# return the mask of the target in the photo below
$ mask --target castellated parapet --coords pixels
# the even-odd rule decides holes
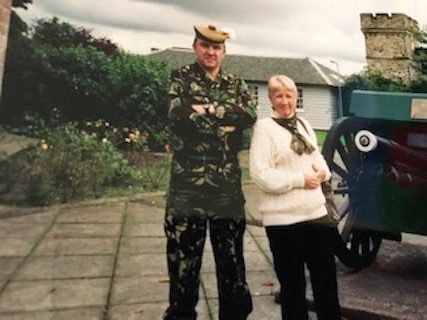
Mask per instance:
[[[384,14],[380,14],[361,14],[361,29],[365,36],[366,52],[366,57],[368,64],[368,69],[370,72],[379,73],[385,77],[397,80],[401,80],[406,83],[416,78],[416,72],[414,67],[413,56],[416,43],[416,33],[419,32],[418,22],[402,13]]]

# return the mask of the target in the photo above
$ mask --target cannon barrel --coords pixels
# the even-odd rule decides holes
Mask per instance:
[[[388,139],[378,136],[367,130],[359,130],[355,136],[354,141],[355,145],[359,151],[366,153],[377,153],[387,157],[387,160],[391,163],[408,163],[412,166],[425,172],[425,168],[427,168],[427,156],[425,153],[417,151],[402,145],[390,139]]]

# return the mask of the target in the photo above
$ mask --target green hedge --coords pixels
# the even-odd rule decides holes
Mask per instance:
[[[165,63],[150,60],[145,57],[122,52],[114,55],[108,54],[97,47],[84,43],[77,45],[64,41],[64,45],[58,45],[58,38],[54,44],[47,42],[48,38],[34,35],[30,37],[12,38],[5,72],[3,95],[1,104],[2,122],[16,126],[33,126],[40,122],[47,126],[52,126],[70,121],[77,121],[81,123],[102,119],[116,126],[137,128],[141,131],[148,133],[150,145],[153,149],[161,149],[168,134],[167,121],[167,93],[169,69]],[[29,120],[37,119],[36,123],[28,123]]]

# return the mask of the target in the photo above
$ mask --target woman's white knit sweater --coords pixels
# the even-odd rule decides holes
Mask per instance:
[[[304,189],[304,173],[314,173],[313,165],[325,171],[326,175],[325,180],[329,179],[331,175],[330,171],[317,145],[316,135],[308,122],[299,116],[305,127],[298,121],[298,131],[317,149],[310,154],[297,155],[290,147],[291,133],[270,118],[264,118],[257,121],[254,128],[250,150],[250,175],[262,192],[262,197],[260,202],[259,209],[263,216],[263,222],[265,226],[282,225],[288,225],[316,219],[326,215],[325,200],[321,188],[309,189]],[[277,117],[277,114],[273,113],[272,117]]]

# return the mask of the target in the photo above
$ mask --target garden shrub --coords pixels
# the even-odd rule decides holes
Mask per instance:
[[[138,128],[118,127],[113,126],[110,122],[99,119],[95,121],[88,121],[83,125],[78,126],[86,132],[97,138],[100,142],[107,140],[111,142],[118,150],[126,152],[127,151],[132,151],[139,152],[148,151],[147,146],[147,140],[148,132],[141,132]]]
[[[142,188],[146,191],[153,191],[162,190],[166,190],[169,182],[170,164],[171,159],[170,154],[161,153],[145,152],[132,152],[134,151],[125,153],[126,158],[129,159],[129,162],[139,168],[138,172]]]
[[[117,186],[130,183],[135,177],[135,173],[121,154],[114,147],[110,141],[106,140],[99,142],[95,136],[78,129],[75,124],[68,124],[54,129],[46,139],[41,141],[39,145],[30,152],[31,165],[26,175],[26,188],[25,192],[28,203],[35,205],[45,205],[55,203],[62,203],[72,200],[89,197],[100,197],[107,186]]]

